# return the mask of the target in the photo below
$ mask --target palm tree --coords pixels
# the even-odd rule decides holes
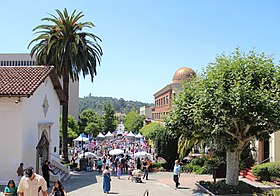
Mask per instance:
[[[66,99],[66,103],[62,104],[62,148],[64,161],[69,162],[68,156],[67,141],[68,106],[69,92],[69,77],[74,81],[79,80],[79,74],[82,73],[84,78],[86,75],[90,75],[92,83],[97,72],[96,67],[101,61],[101,57],[103,54],[102,49],[98,43],[102,39],[91,33],[83,32],[82,28],[90,28],[94,27],[94,24],[90,22],[78,22],[84,15],[80,11],[77,15],[75,9],[70,16],[65,8],[63,12],[56,10],[57,16],[50,14],[50,18],[44,18],[41,20],[49,22],[52,24],[40,25],[33,29],[38,36],[30,42],[28,48],[34,43],[36,43],[31,50],[31,56],[35,56],[38,64],[49,65],[53,65],[59,77],[63,77],[63,89]]]

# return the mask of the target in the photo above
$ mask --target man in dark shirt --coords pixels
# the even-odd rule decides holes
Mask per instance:
[[[42,167],[42,170],[43,176],[47,183],[47,186],[49,189],[50,185],[50,171],[51,171],[48,164],[49,163],[47,159]]]

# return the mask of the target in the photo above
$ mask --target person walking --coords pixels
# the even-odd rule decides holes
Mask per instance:
[[[30,167],[25,170],[25,176],[22,177],[19,184],[18,189],[18,194],[21,196],[35,196],[40,195],[47,196],[47,184],[44,178],[40,175],[35,173],[33,167]]]
[[[143,179],[145,179],[145,177],[147,181],[148,179],[148,164],[146,159],[144,159],[142,165],[143,170],[144,172]]]
[[[102,174],[103,176],[103,192],[105,193],[109,193],[111,186],[111,171],[109,170],[109,166],[106,166]]]
[[[17,169],[18,181],[20,181],[20,180],[24,175],[24,171],[25,171],[23,167],[25,165],[22,163],[20,163],[19,167]]]
[[[180,167],[179,160],[175,160],[175,163],[173,171],[173,179],[175,183],[175,189],[177,189],[180,184],[179,182],[180,174]]]
[[[47,186],[49,189],[50,185],[50,172],[51,170],[50,169],[48,160],[47,159],[42,167],[42,170],[43,176],[47,183]]]

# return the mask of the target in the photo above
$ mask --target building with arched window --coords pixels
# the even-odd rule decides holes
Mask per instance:
[[[172,104],[172,99],[175,95],[178,92],[182,90],[182,82],[186,80],[190,80],[194,75],[195,77],[195,73],[192,69],[185,67],[179,69],[175,72],[173,76],[172,83],[169,84],[164,87],[154,94],[154,106],[152,109],[152,119],[156,121],[162,121],[163,117],[163,116],[168,115],[171,110]]]

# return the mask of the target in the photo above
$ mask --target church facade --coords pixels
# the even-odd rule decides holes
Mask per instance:
[[[16,169],[22,161],[26,167],[33,166],[39,174],[41,167],[41,163],[46,160],[55,160],[59,163],[59,130],[60,126],[59,122],[60,110],[60,106],[65,100],[63,92],[58,78],[55,73],[54,68],[50,66],[0,66],[0,149],[1,162],[0,173],[0,184],[4,185],[7,184],[8,180],[13,179],[17,182],[18,180]]]

